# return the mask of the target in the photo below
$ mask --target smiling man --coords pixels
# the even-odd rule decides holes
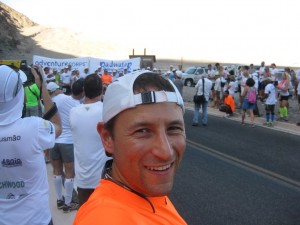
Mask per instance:
[[[103,123],[99,123],[97,127],[107,155],[112,156],[113,160],[108,161],[104,169],[103,178],[87,202],[79,209],[73,225],[92,224],[162,224],[166,225],[187,224],[180,216],[167,196],[172,189],[175,175],[183,156],[186,145],[186,140],[183,116],[184,108],[182,97],[172,82],[158,75],[147,71],[127,75],[110,84],[104,97],[103,114]]]

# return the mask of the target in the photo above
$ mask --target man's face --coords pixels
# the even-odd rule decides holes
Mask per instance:
[[[127,185],[136,191],[147,196],[162,196],[167,194],[172,190],[175,173],[182,159],[186,145],[186,140],[182,109],[174,103],[155,103],[157,104],[140,105],[134,108],[126,110],[120,113],[116,118],[114,130],[114,137],[111,141],[109,149],[105,146],[106,150],[114,155],[114,160],[112,172],[112,176],[116,179]]]

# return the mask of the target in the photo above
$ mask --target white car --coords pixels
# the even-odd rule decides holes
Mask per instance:
[[[198,81],[202,75],[206,75],[207,77],[207,73],[208,69],[204,67],[190,67],[186,69],[184,73],[182,73],[182,77],[185,86],[191,87],[197,84]]]

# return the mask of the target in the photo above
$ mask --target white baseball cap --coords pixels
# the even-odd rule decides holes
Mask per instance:
[[[11,123],[15,121],[20,118],[21,118],[22,114],[23,105],[24,99],[24,91],[21,78],[21,73],[17,72],[8,66],[2,65],[0,68],[0,125],[6,125]]]
[[[180,71],[176,71],[176,76],[180,78],[182,78],[182,72]]]
[[[49,82],[47,85],[47,90],[51,92],[53,92],[57,90],[58,88],[59,90],[59,87],[57,83],[53,82]]]
[[[156,103],[165,102],[172,102],[176,103],[184,110],[184,104],[181,95],[172,81],[168,80],[173,87],[176,92],[162,91],[149,91],[137,94],[134,94],[133,90],[133,86],[136,78],[142,74],[147,73],[154,73],[145,69],[144,71],[138,71],[119,78],[115,81],[109,85],[105,93],[103,103],[103,122],[106,123],[121,112],[127,109],[136,107],[137,105],[144,104]]]

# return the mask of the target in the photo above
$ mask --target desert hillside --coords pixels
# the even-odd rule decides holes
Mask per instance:
[[[125,49],[113,43],[106,43],[98,39],[93,39],[84,35],[83,33],[77,33],[67,29],[63,28],[46,27],[38,24],[32,21],[27,17],[1,2],[0,3],[0,59],[23,59],[27,60],[29,64],[32,63],[32,55],[39,55],[52,58],[61,58],[86,57],[84,56],[111,59],[117,59],[121,57],[119,55],[128,57],[132,52],[132,48]],[[184,68],[201,63],[194,61],[182,62],[179,60],[174,60],[158,59],[154,66],[163,70],[168,69],[169,64],[176,66],[179,64],[183,63]],[[138,50],[143,52],[143,49]]]
[[[42,26],[32,21],[24,15],[18,12],[1,2],[0,3],[0,59],[25,59],[30,62],[33,54],[56,58],[77,57],[81,56],[102,57],[112,57],[119,47],[108,43],[104,43],[99,40],[93,40],[90,38],[85,36],[81,33],[76,33],[64,28],[55,28]]]

